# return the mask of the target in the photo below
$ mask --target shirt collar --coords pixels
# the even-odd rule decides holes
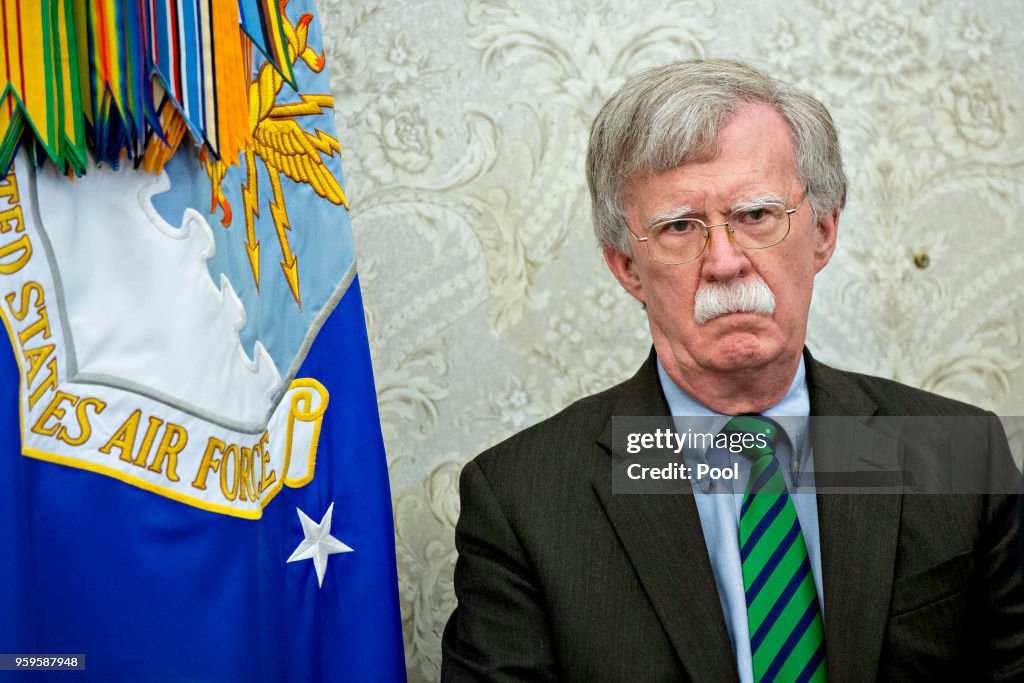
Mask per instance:
[[[773,418],[780,425],[793,448],[792,453],[794,474],[803,468],[802,461],[806,454],[805,441],[808,431],[806,427],[810,411],[809,391],[806,379],[805,359],[801,353],[798,369],[785,396],[777,403],[763,411],[762,415]],[[657,367],[663,392],[673,416],[701,418],[696,421],[709,430],[720,431],[731,417],[712,410],[682,390],[669,376],[658,358]]]
[[[797,371],[785,396],[778,402],[761,413],[769,417],[808,417],[810,409],[809,394],[806,379],[805,359],[801,353]],[[673,415],[682,416],[700,416],[711,417],[724,415],[709,408],[683,391],[669,376],[658,358],[657,367],[663,391]]]

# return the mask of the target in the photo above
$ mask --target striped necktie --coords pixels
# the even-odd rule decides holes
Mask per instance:
[[[793,682],[826,681],[824,629],[804,537],[775,452],[779,428],[772,420],[755,416],[742,416],[731,419],[722,432],[743,438],[743,454],[754,461],[742,503],[739,524],[740,557],[745,591],[754,679],[759,682],[780,681]]]

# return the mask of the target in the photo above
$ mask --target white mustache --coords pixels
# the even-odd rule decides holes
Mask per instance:
[[[751,280],[744,279],[725,284],[714,283],[702,285],[696,293],[694,307],[694,318],[698,325],[703,325],[722,315],[742,312],[769,315],[774,314],[776,301],[774,295],[766,283],[761,278]]]

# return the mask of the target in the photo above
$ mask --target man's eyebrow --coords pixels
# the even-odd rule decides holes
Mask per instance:
[[[682,205],[661,211],[651,216],[644,227],[645,230],[660,223],[691,217],[699,213],[696,209],[688,205]],[[733,204],[730,213],[738,211],[758,209],[766,204],[778,204],[785,205],[785,199],[777,193],[768,193],[747,199],[740,200]]]
[[[773,193],[758,196],[748,199],[740,200],[733,204],[730,213],[734,213],[738,211],[751,210],[762,207],[766,204],[780,204],[785,206],[785,199],[780,195]]]
[[[651,216],[648,220],[645,226],[645,230],[650,228],[657,224],[665,222],[689,217],[698,212],[692,207],[687,205],[683,205],[659,212]]]

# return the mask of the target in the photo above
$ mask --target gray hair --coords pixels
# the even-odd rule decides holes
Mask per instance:
[[[828,109],[814,97],[740,61],[721,59],[692,59],[644,70],[633,76],[603,105],[592,126],[586,161],[587,178],[591,196],[595,232],[600,244],[630,255],[630,243],[624,209],[623,188],[629,180],[639,175],[653,175],[674,169],[688,162],[710,160],[717,156],[719,131],[742,104],[761,102],[770,105],[788,122],[794,139],[797,175],[803,186],[815,220],[845,206],[847,180],[843,170],[838,135]]]

